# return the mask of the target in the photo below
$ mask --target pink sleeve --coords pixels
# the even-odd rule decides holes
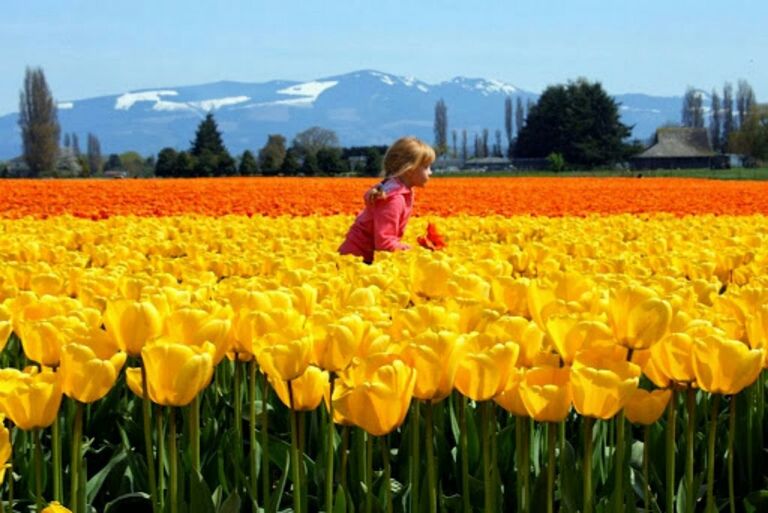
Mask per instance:
[[[379,250],[392,251],[405,249],[409,249],[409,246],[400,242],[400,237],[401,229],[400,224],[403,212],[406,208],[404,200],[401,195],[396,195],[376,202],[373,212],[373,219],[374,249]]]

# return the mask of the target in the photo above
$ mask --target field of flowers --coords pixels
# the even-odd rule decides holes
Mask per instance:
[[[768,364],[768,184],[677,179],[435,179],[416,195],[415,215],[405,235],[411,251],[379,254],[372,266],[335,252],[373,179],[265,179],[66,181],[4,181],[0,196],[0,511],[37,511],[56,500],[74,512],[412,512],[768,512],[766,371]],[[431,252],[415,243],[432,222],[447,244]]]

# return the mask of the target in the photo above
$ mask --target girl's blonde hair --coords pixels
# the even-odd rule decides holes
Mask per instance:
[[[433,148],[416,137],[409,136],[398,139],[388,149],[383,160],[383,175],[386,179],[403,175],[411,169],[430,165],[436,160],[436,155]]]

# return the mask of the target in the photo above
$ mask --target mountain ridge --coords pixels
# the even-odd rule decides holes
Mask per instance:
[[[264,145],[269,134],[283,134],[289,141],[299,132],[314,125],[335,130],[343,146],[385,145],[405,134],[415,135],[429,141],[433,139],[434,105],[441,98],[447,104],[449,141],[454,128],[460,142],[462,130],[467,130],[470,146],[475,135],[487,128],[492,139],[496,130],[501,130],[504,141],[504,99],[508,96],[526,103],[537,99],[539,95],[503,81],[460,76],[432,85],[413,77],[402,76],[368,69],[306,81],[276,80],[255,83],[225,80],[201,84],[138,89],[118,94],[57,102],[62,134],[75,132],[84,141],[89,131],[100,139],[103,154],[133,150],[145,155],[155,155],[164,147],[186,150],[199,122],[209,111],[214,113],[226,146],[235,155],[246,149],[256,151]],[[633,137],[644,139],[650,136],[657,127],[678,119],[682,98],[654,96],[641,93],[613,95],[618,104],[623,123],[633,126]],[[22,152],[16,112],[0,116],[0,160],[12,159]]]

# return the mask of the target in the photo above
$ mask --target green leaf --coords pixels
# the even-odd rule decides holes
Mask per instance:
[[[151,511],[151,503],[149,494],[142,492],[134,492],[117,497],[116,499],[106,504],[103,513],[134,513],[138,511]]]
[[[216,513],[210,489],[200,473],[192,470],[189,477],[189,507],[188,511],[191,513]]]
[[[283,471],[277,487],[271,498],[272,500],[269,511],[277,511],[283,496],[287,480],[290,473],[290,455],[286,454],[284,463],[281,466]]]
[[[333,513],[347,513],[347,509],[346,492],[339,484],[335,495],[333,509]]]
[[[241,500],[236,490],[235,492],[231,493],[218,510],[217,513],[238,513],[241,508]]]
[[[570,442],[566,441],[563,453],[560,455],[561,461],[560,465],[561,479],[561,511],[565,513],[577,512],[583,503],[582,492],[583,485],[580,478],[584,472],[576,472],[577,464],[575,451]]]
[[[94,501],[107,477],[119,464],[121,468],[127,463],[126,460],[127,454],[123,448],[120,448],[116,454],[112,457],[108,463],[87,482],[86,487],[86,498],[87,504],[92,504]]]

